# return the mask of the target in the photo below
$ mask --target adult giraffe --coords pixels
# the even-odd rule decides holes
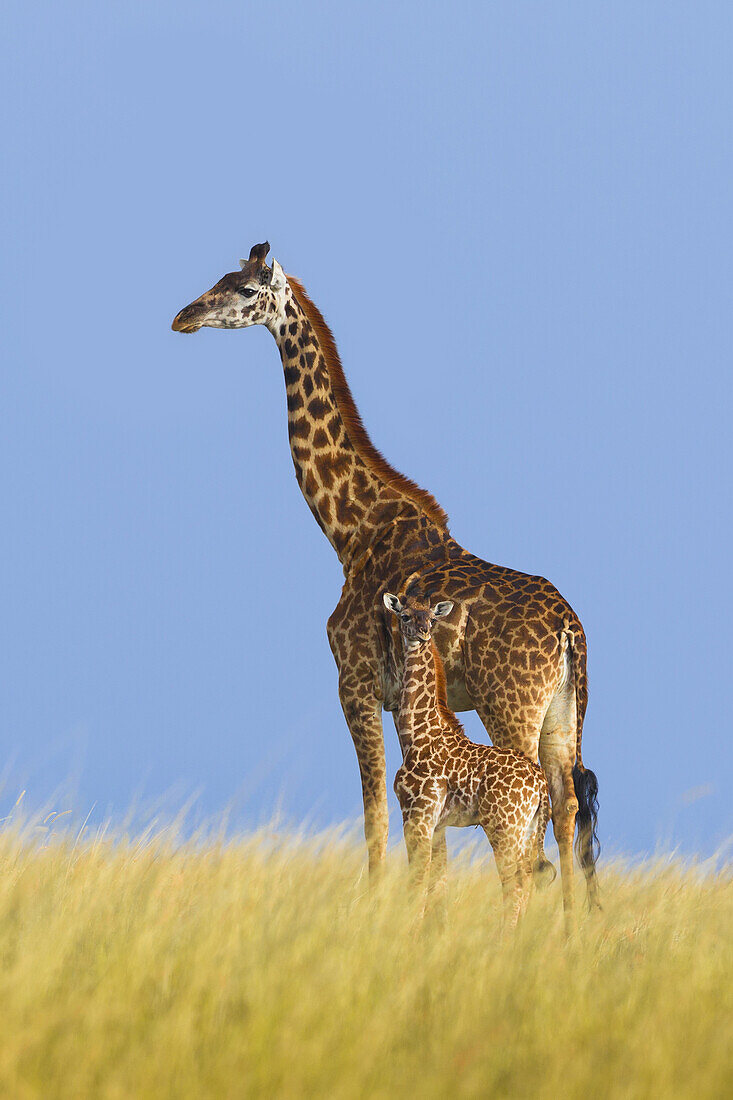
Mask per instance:
[[[553,827],[560,854],[564,907],[570,919],[573,908],[573,836],[578,822],[577,854],[586,876],[590,904],[597,904],[596,858],[597,786],[595,775],[583,766],[581,752],[582,725],[587,702],[585,637],[579,618],[549,581],[485,562],[462,548],[449,534],[446,515],[430,494],[393,469],[371,443],[352,398],[331,331],[297,279],[285,275],[277,261],[267,266],[268,243],[253,246],[248,259],[176,315],[171,328],[191,334],[202,327],[235,328],[264,324],[276,340],[283,364],[287,397],[289,440],[298,483],[314,517],[338,555],[345,577],[340,601],[328,621],[328,637],[339,671],[339,695],[360,765],[370,872],[379,869],[386,852],[388,818],[381,709],[396,712],[399,696],[401,645],[397,628],[389,620],[381,600],[384,591],[397,591],[405,578],[418,576],[424,589],[454,601],[455,609],[436,631],[436,643],[445,665],[449,706],[456,711],[476,709],[494,744],[519,751],[543,765],[550,789]]]

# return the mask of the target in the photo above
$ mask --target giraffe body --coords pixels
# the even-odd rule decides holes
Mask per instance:
[[[388,822],[382,710],[397,711],[402,657],[399,630],[380,602],[385,590],[395,590],[406,577],[419,574],[427,586],[457,604],[435,631],[435,642],[445,666],[448,704],[455,710],[476,709],[495,746],[517,751],[542,764],[550,788],[553,826],[559,849],[566,912],[573,913],[573,839],[580,798],[579,850],[591,900],[595,899],[595,809],[581,755],[582,724],[587,700],[585,635],[573,609],[547,580],[488,563],[467,551],[449,535],[446,515],[430,494],[393,469],[371,443],[356,409],[331,332],[299,282],[265,261],[269,245],[255,246],[239,272],[230,273],[179,313],[172,324],[175,331],[194,332],[202,327],[237,328],[263,323],[272,333],[280,352],[285,377],[290,448],[298,483],[311,512],[336,552],[345,572],[341,596],[328,621],[328,639],[338,668],[340,700],[355,747],[361,776],[370,871],[379,872],[386,852]]]
[[[532,870],[549,816],[548,786],[541,768],[520,753],[471,742],[448,705],[442,661],[432,639],[432,628],[453,607],[449,600],[432,607],[424,597],[409,594],[404,596],[384,595],[384,604],[400,621],[404,655],[397,723],[404,758],[395,778],[394,788],[401,806],[405,838],[411,867],[424,898],[431,876],[435,885],[436,874],[431,875],[433,851],[439,851],[439,875],[444,874],[444,832],[447,826],[482,826],[492,847],[503,890],[505,927],[514,928],[529,899]]]

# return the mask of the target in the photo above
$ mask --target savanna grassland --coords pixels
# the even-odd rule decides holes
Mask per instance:
[[[500,892],[488,850],[452,864],[447,927],[432,917],[417,931],[406,893],[402,851],[395,849],[381,888],[368,892],[361,843],[338,832],[310,839],[266,830],[241,839],[180,842],[167,832],[140,838],[49,835],[7,825],[0,835],[0,1096],[13,1098],[396,1097],[719,1097],[733,1095],[733,891],[728,875],[667,860],[632,867],[603,865],[603,914],[582,921],[576,942],[564,942],[558,883],[536,897],[514,948],[499,948]]]

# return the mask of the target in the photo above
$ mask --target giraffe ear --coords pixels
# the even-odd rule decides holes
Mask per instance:
[[[275,260],[273,260],[272,267],[272,273],[270,285],[273,289],[278,290],[283,289],[286,283],[286,278],[280,264]]]
[[[452,601],[441,601],[434,606],[432,614],[436,618],[443,618],[450,614],[454,605]]]
[[[396,595],[386,592],[383,596],[384,607],[389,611],[391,611],[398,615],[402,608],[402,604]]]

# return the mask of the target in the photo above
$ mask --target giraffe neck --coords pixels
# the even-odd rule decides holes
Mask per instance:
[[[441,740],[447,732],[463,734],[463,729],[455,715],[448,709],[443,665],[432,638],[429,643],[405,651],[403,676],[398,715],[398,723],[401,739],[412,745],[425,744]]]
[[[429,494],[391,468],[370,441],[360,419],[343,372],[335,342],[322,317],[297,281],[290,276],[281,308],[268,326],[278,344],[285,376],[290,447],[299,486],[315,518],[346,568],[357,552],[369,546],[371,536],[392,519],[409,508],[414,515],[423,510],[444,528],[448,528],[446,516]]]

